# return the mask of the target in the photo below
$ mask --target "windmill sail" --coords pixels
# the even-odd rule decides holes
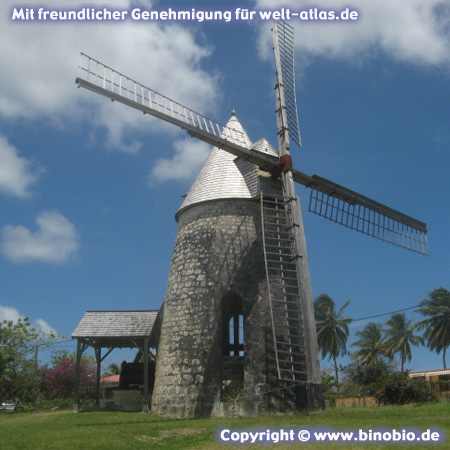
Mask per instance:
[[[195,111],[191,108],[181,104],[136,81],[131,78],[82,52],[81,55],[80,75],[74,80],[78,86],[126,105],[146,114],[153,116],[186,130],[191,135],[212,145],[223,149],[255,164],[269,168],[277,164],[276,158],[269,156],[265,153],[249,149],[247,138],[241,131],[221,124]]]
[[[395,245],[422,254],[427,254],[427,224],[404,214],[342,186],[321,177],[315,175],[310,178],[309,183],[305,183],[310,189],[309,211],[336,223],[369,236]]]
[[[269,218],[269,226],[274,227],[271,222],[282,223],[281,229],[268,229],[263,234],[263,240],[272,330],[275,361],[278,381],[312,386],[320,383],[320,370],[318,358],[318,348],[312,296],[300,201],[296,195],[292,168],[288,167],[281,175],[281,205],[277,204],[273,212],[270,207],[270,199],[262,197],[261,208],[267,214],[262,214],[263,229],[267,228],[264,216]],[[295,87],[294,54],[294,29],[285,22],[279,22],[273,25],[272,33],[276,72],[276,105],[279,151],[281,160],[290,160],[290,143],[292,139],[299,147],[301,143],[299,128]],[[274,242],[278,252],[278,262],[273,262]]]
[[[294,48],[294,30],[292,26],[285,22],[281,21],[274,24],[274,46],[277,68],[277,72],[278,83],[282,83],[284,94],[284,106],[286,110],[287,125],[289,132],[289,136],[300,148],[301,144],[301,138],[296,95]]]
[[[186,130],[191,135],[268,170],[274,169],[278,163],[277,158],[249,147],[245,136],[238,130],[219,123],[149,88],[82,52],[82,63],[80,67],[80,76],[75,80],[78,86],[131,107],[145,114],[151,115]],[[318,176],[310,176],[293,169],[293,180],[311,189],[309,211],[332,221],[368,235],[423,254],[427,253],[426,235],[427,229],[425,224],[357,193]],[[279,23],[276,36],[284,36],[287,41],[290,35],[289,25]],[[292,105],[296,104],[295,91],[286,96],[286,89],[283,89],[284,101]],[[286,107],[286,113],[293,110]],[[285,134],[292,136],[288,129]],[[293,80],[291,87],[296,88]]]

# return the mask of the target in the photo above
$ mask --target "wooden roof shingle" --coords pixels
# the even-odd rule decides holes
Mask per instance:
[[[82,318],[72,334],[72,338],[94,338],[98,337],[111,338],[150,337],[154,325],[159,311],[151,310],[142,310],[140,311],[87,311]]]

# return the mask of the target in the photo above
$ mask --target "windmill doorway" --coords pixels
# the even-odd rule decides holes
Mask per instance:
[[[224,356],[227,358],[239,359],[245,357],[245,320],[242,300],[237,294],[228,294],[224,299],[223,303],[224,307],[224,339],[223,344]]]
[[[229,293],[223,299],[223,366],[222,389],[222,400],[225,410],[228,410],[228,414],[234,415],[230,410],[236,409],[243,392],[244,380],[244,365],[246,356],[245,333],[246,323],[243,305],[241,297],[233,293]]]

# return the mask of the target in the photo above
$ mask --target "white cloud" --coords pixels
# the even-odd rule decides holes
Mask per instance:
[[[52,336],[57,336],[58,334],[56,330],[46,321],[43,319],[37,319],[33,324],[35,328],[41,335]]]
[[[31,231],[25,227],[20,225],[16,226],[7,226],[3,228],[1,239],[1,251],[6,258],[15,263],[35,262],[62,263],[66,261],[75,254],[79,246],[78,236],[75,227],[68,219],[58,212],[48,211],[40,214],[36,220],[38,227],[37,231]]]
[[[159,159],[155,164],[150,173],[150,181],[162,182],[174,180],[175,181],[185,181],[191,179],[193,175],[199,170],[206,159],[211,150],[209,145],[200,141],[189,139],[185,139],[174,142],[175,153],[173,157],[169,159]]]
[[[3,61],[0,73],[0,117],[35,119],[48,118],[64,124],[69,120],[83,120],[104,127],[107,132],[105,145],[133,152],[140,149],[140,134],[169,129],[158,121],[144,117],[126,107],[77,89],[74,82],[80,62],[79,52],[83,51],[153,88],[193,107],[208,112],[216,104],[216,78],[201,69],[201,63],[210,55],[210,49],[200,43],[197,35],[186,27],[172,24],[164,27],[152,23],[86,24],[66,23],[54,24],[24,24],[12,23],[9,18],[11,8],[18,5],[14,0],[3,0],[0,4],[0,52]],[[115,0],[114,8],[128,8],[132,0]],[[36,0],[21,1],[21,6],[38,6],[43,2]],[[64,7],[80,6],[80,2],[76,0],[65,0]],[[104,5],[104,0],[90,0],[90,5]]]
[[[37,179],[38,175],[37,171],[33,166],[30,161],[20,155],[18,150],[7,141],[4,137],[0,136],[0,193],[3,193],[20,197],[26,197],[30,195],[30,188]]]
[[[15,308],[6,306],[1,306],[0,304],[0,323],[4,321],[11,321],[15,323],[22,317],[20,313]]]
[[[296,46],[306,55],[336,58],[354,58],[371,55],[374,51],[381,50],[396,60],[418,64],[435,65],[448,64],[450,60],[450,37],[449,33],[450,15],[450,0],[413,0],[403,1],[381,0],[359,0],[353,3],[346,0],[334,0],[330,2],[315,3],[313,6],[337,9],[353,6],[361,12],[359,22],[347,23],[334,23],[302,22],[296,26],[297,35]],[[310,0],[257,0],[258,7],[275,8],[283,4],[298,9],[311,7]],[[270,35],[264,32],[260,44],[262,55],[268,55]]]
[[[23,320],[25,316],[19,312],[16,308],[8,306],[4,306],[0,305],[0,324],[4,321],[10,321],[16,323],[22,318]],[[41,336],[58,336],[57,331],[46,321],[42,319],[38,319],[31,324]]]

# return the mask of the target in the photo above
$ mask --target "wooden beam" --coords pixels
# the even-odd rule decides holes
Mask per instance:
[[[80,407],[80,377],[81,361],[81,357],[83,350],[82,346],[84,346],[78,337],[76,340],[76,354],[75,377],[75,394],[74,411],[79,413]]]
[[[101,360],[102,362],[101,353],[101,347],[96,345],[95,349],[96,369],[96,407],[100,407],[100,387],[101,367]]]
[[[144,374],[144,382],[143,403],[143,412],[148,413],[149,411],[149,400],[150,402],[149,393],[149,337],[144,338],[143,350],[143,356],[144,362],[143,360]]]
[[[103,362],[111,353],[114,349],[114,347],[110,347],[112,348],[109,348],[107,352],[101,357],[101,362]]]

